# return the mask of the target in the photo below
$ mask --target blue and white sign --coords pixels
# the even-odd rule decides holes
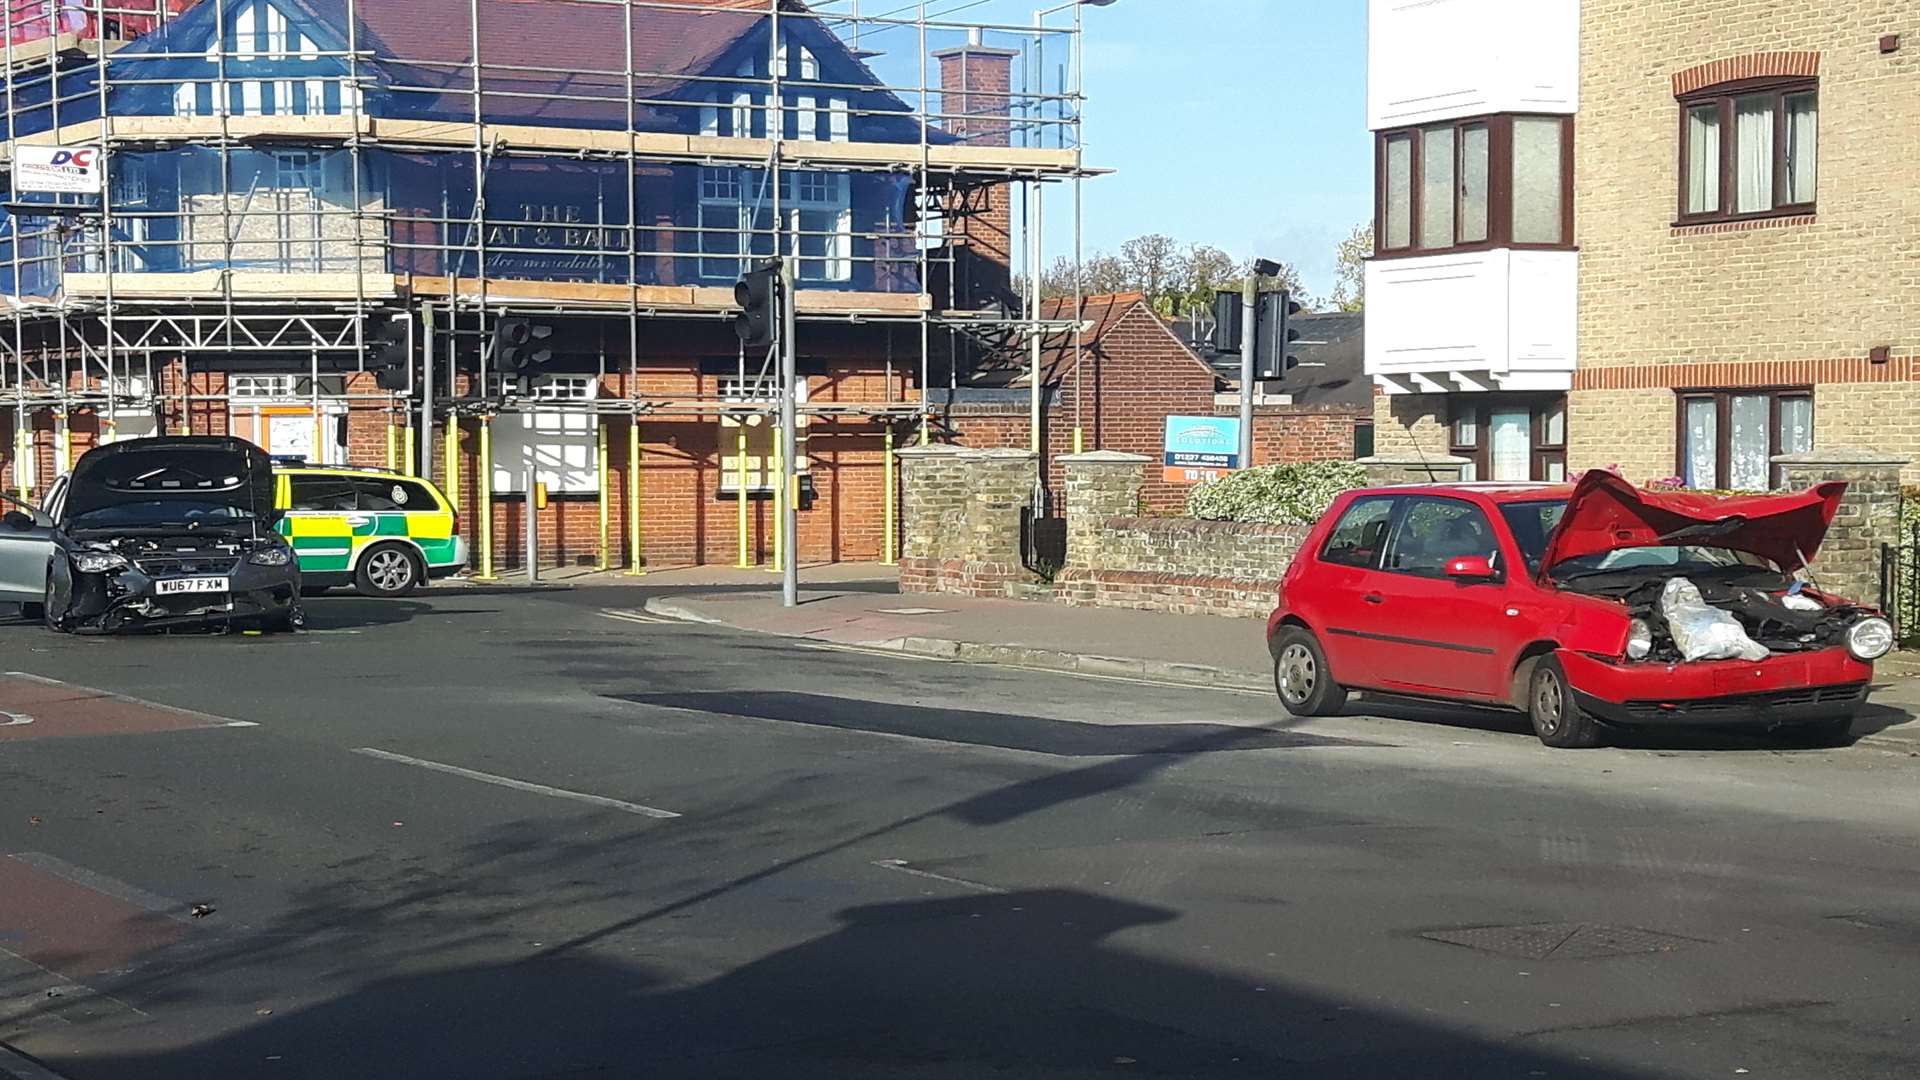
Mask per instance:
[[[1239,418],[1169,416],[1166,420],[1164,447],[1164,478],[1168,483],[1197,484],[1218,479],[1226,473],[1240,468],[1239,448],[1241,428]]]

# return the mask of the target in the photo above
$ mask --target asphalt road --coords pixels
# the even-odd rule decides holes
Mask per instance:
[[[1,627],[0,730],[0,1042],[75,1080],[654,1077],[1908,1077],[1920,1070],[1920,760],[1882,747],[1788,752],[1745,741],[1678,741],[1583,753],[1549,751],[1500,717],[1404,709],[1291,725],[1267,698],[905,659],[635,618],[644,590],[609,588],[542,594],[448,591],[401,603],[321,599],[304,636],[58,639],[28,625]],[[0,1073],[31,1074],[29,1059],[0,1053]]]

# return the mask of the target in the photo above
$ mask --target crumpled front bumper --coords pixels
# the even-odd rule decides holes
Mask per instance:
[[[1625,726],[1708,726],[1765,729],[1817,723],[1853,715],[1865,702],[1873,672],[1872,664],[1855,659],[1844,647],[1807,652],[1777,654],[1756,662],[1735,660],[1670,664],[1613,661],[1564,650],[1557,654],[1579,707],[1602,721]]]
[[[186,626],[217,626],[232,622],[260,621],[285,615],[296,609],[299,599],[299,575],[295,566],[265,567],[242,562],[223,575],[229,579],[229,593],[162,595],[158,593],[158,579],[134,567],[92,575],[72,570],[72,598],[61,617],[69,628],[79,632],[109,633],[124,630]]]

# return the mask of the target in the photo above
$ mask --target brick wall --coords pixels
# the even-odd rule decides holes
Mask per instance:
[[[1377,455],[1396,457],[1443,456],[1449,454],[1451,439],[1448,424],[1448,397],[1442,394],[1396,395],[1377,393],[1374,398],[1375,450]]]
[[[1091,565],[1071,565],[1056,578],[1059,598],[1069,603],[1182,613],[1264,617],[1273,610],[1277,586],[1306,530],[1293,527],[1193,520],[1184,518],[1119,518],[1108,519],[1100,526]]]
[[[1815,385],[1815,445],[1873,446],[1920,458],[1920,189],[1920,91],[1920,28],[1909,0],[1833,0],[1819,5],[1773,0],[1715,3],[1696,0],[1642,0],[1583,4],[1582,109],[1576,123],[1576,237],[1581,249],[1580,368],[1570,400],[1569,463],[1574,470],[1620,462],[1634,480],[1675,471],[1675,387]],[[1744,74],[1817,70],[1819,81],[1818,202],[1814,215],[1730,226],[1674,227],[1678,201],[1677,91]],[[1906,36],[1899,51],[1883,56],[1877,41],[1890,32]],[[1870,350],[1890,346],[1890,364],[1871,365]],[[1920,467],[1908,466],[1906,478],[1920,482]]]
[[[1088,346],[1077,374],[1070,358],[1055,369],[1059,392],[1051,398],[1043,421],[1047,450],[1047,484],[1057,500],[1066,483],[1061,459],[1072,451],[1075,420],[1083,427],[1085,451],[1106,450],[1142,455],[1161,462],[1167,416],[1238,415],[1234,407],[1215,404],[1217,377],[1188,351],[1144,303],[1135,303]],[[1371,418],[1366,412],[1305,404],[1257,408],[1255,422],[1255,464],[1352,458],[1355,425]],[[1022,402],[957,405],[946,418],[957,442],[969,446],[1026,448],[1030,442],[1028,405]],[[1165,483],[1159,468],[1153,468],[1142,491],[1143,509],[1151,513],[1184,514],[1190,485]]]

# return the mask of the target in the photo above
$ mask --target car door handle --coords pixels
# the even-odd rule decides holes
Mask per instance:
[[[1362,598],[1366,603],[1378,605],[1384,603],[1384,598],[1381,594],[1373,593],[1369,593]]]

